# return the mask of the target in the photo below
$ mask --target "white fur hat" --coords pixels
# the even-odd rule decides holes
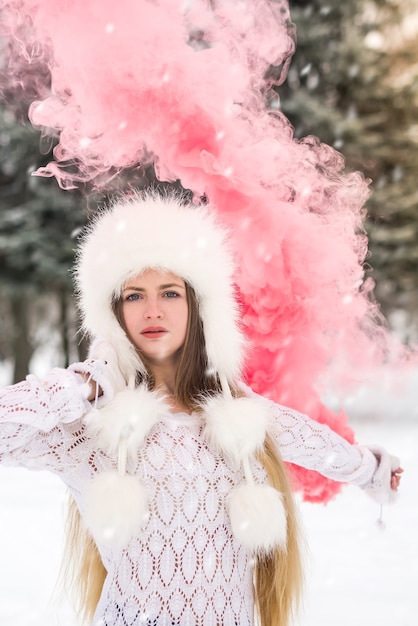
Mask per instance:
[[[254,552],[268,553],[275,546],[286,549],[287,523],[281,495],[272,487],[254,484],[250,463],[263,447],[269,424],[270,413],[264,402],[256,398],[232,398],[231,387],[240,379],[244,342],[239,326],[233,281],[234,265],[227,247],[227,232],[216,223],[214,209],[184,203],[177,197],[146,193],[136,195],[97,214],[80,244],[75,274],[85,331],[111,345],[116,352],[118,363],[128,387],[116,395],[113,401],[99,409],[93,409],[86,418],[86,426],[101,448],[113,457],[117,454],[118,471],[106,472],[95,477],[86,492],[87,509],[86,520],[94,536],[124,545],[147,519],[147,494],[138,477],[126,474],[127,459],[131,453],[135,457],[149,430],[159,419],[163,411],[159,393],[150,391],[145,382],[135,388],[136,374],[145,368],[116,318],[111,302],[120,295],[127,280],[149,268],[160,269],[180,275],[196,292],[203,327],[209,368],[218,375],[223,392],[201,404],[205,424],[204,433],[209,445],[234,463],[242,466],[245,483],[232,491],[229,501],[231,527],[237,539]]]
[[[112,311],[112,300],[120,295],[126,281],[147,268],[164,269],[180,276],[193,287],[196,294],[203,324],[209,368],[228,381],[234,381],[240,377],[244,339],[238,325],[237,307],[233,287],[234,264],[227,248],[227,232],[217,224],[210,207],[197,207],[183,202],[177,197],[146,193],[136,195],[97,213],[79,247],[75,275],[84,328],[90,335],[104,338],[115,346],[122,371],[127,380],[143,366]]]

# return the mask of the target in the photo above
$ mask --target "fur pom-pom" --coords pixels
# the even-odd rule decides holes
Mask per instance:
[[[287,525],[286,512],[282,500],[282,495],[273,487],[266,485],[243,484],[235,489],[231,494],[229,500],[229,512],[233,534],[237,540],[254,553],[266,554],[277,547],[285,551],[287,543]]]
[[[206,420],[205,434],[210,446],[222,452],[237,465],[244,460],[252,456],[263,447],[270,418],[270,413],[266,404],[255,398],[228,398],[221,395],[208,399],[203,408]]]
[[[128,455],[136,455],[138,449],[153,426],[167,409],[167,405],[162,397],[155,392],[149,391],[144,384],[135,389],[127,389],[114,395],[114,399],[100,409],[92,409],[85,417],[88,433],[96,439],[98,447],[113,456],[117,454],[120,438],[126,439]]]
[[[140,529],[148,520],[148,499],[146,490],[137,477],[130,475],[120,475],[115,471],[107,471],[96,475],[86,489],[86,508],[85,521],[93,536],[99,543],[103,543],[120,548],[124,546],[138,533]]]

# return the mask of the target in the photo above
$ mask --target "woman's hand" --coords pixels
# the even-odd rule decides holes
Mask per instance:
[[[399,468],[391,472],[391,489],[395,491],[397,491],[399,487],[401,479],[402,476],[401,476],[404,471],[403,468],[399,467]]]
[[[385,504],[397,501],[397,493],[403,470],[400,465],[399,458],[388,453],[386,449],[380,446],[368,446],[369,451],[375,456],[377,463],[377,467],[373,475],[369,484],[365,488],[366,493],[374,500],[381,504]]]
[[[103,340],[95,340],[92,343],[87,360],[83,362],[70,365],[68,369],[81,376],[86,384],[84,397],[91,402],[95,402],[95,409],[98,401],[100,405],[104,404],[112,400],[117,393],[126,389],[126,382],[120,370],[116,351],[110,343]]]
[[[86,374],[82,374],[83,378],[84,378],[86,383],[90,386],[91,391],[88,397],[88,401],[92,402],[97,398],[103,395],[103,391],[96,381],[90,377],[89,381],[85,375]]]
[[[91,373],[83,371],[81,371],[81,364],[79,364],[78,369],[76,364],[71,367],[72,371],[82,377],[85,383],[89,389],[89,393],[86,399],[91,402],[92,402],[97,398],[103,395],[103,391],[96,381],[91,377]]]

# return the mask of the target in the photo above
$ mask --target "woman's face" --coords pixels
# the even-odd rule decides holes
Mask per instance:
[[[152,269],[148,269],[126,282],[122,292],[122,313],[127,332],[130,339],[151,364],[164,364],[170,361],[185,341],[188,318],[188,308],[185,284],[183,279],[173,273]]]

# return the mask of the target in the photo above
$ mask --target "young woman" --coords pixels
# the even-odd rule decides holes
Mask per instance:
[[[0,396],[0,462],[33,468],[48,468],[60,476],[73,496],[68,534],[70,556],[76,563],[74,575],[85,615],[94,626],[252,626],[257,616],[263,626],[286,626],[301,594],[302,570],[296,511],[283,460],[321,472],[332,479],[358,485],[381,503],[393,500],[400,481],[399,461],[383,450],[351,445],[329,429],[300,414],[256,395],[240,382],[246,344],[240,328],[232,281],[234,269],[224,230],[217,225],[210,209],[183,204],[178,198],[144,195],[131,198],[99,214],[82,241],[77,259],[76,280],[85,329],[94,339],[89,360],[65,370],[54,369],[42,382],[31,375],[22,383],[4,389]]]

